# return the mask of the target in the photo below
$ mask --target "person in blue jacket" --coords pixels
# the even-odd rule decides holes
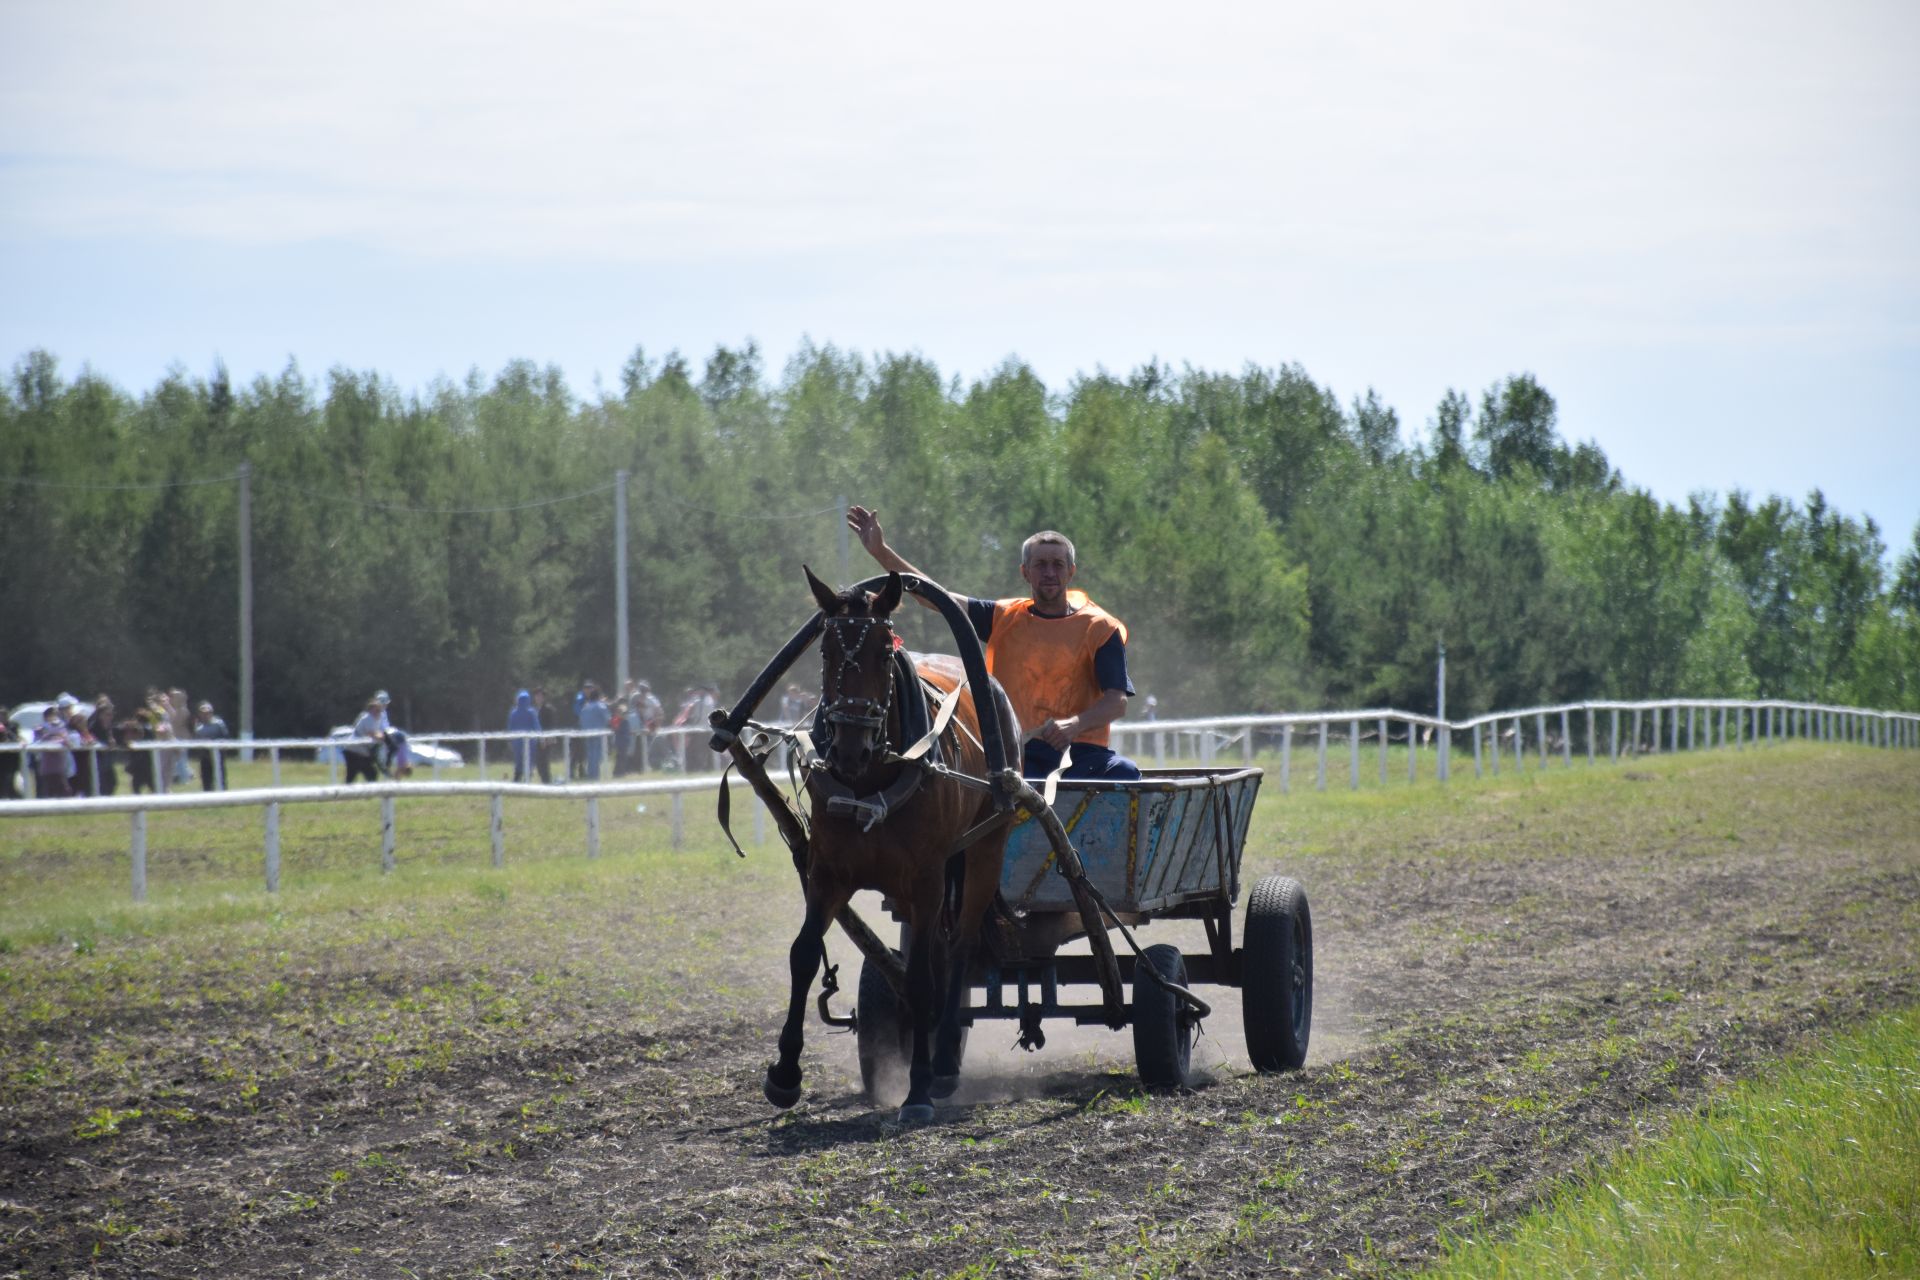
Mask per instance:
[[[599,781],[602,763],[607,745],[607,733],[611,725],[611,711],[596,684],[589,682],[583,688],[584,697],[578,713],[580,729],[595,735],[584,739],[584,778],[589,781]]]
[[[543,781],[551,782],[548,766],[544,754],[536,751],[534,740],[530,738],[518,738],[512,744],[514,767],[513,780],[520,783],[527,779],[530,764],[536,765]],[[508,717],[507,728],[510,732],[539,733],[543,728],[530,691],[520,690],[516,696],[516,702]]]

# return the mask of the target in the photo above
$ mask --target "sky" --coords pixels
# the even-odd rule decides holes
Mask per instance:
[[[1920,519],[1920,6],[1907,1],[1694,3],[1000,4],[337,3],[323,6],[0,1],[0,360],[41,348],[139,393],[176,366],[203,377],[222,361],[238,382],[286,368],[377,370],[408,391],[523,359],[560,366],[578,394],[616,385],[628,355],[759,343],[773,377],[804,341],[870,353],[916,351],[966,381],[1020,357],[1058,391],[1078,375],[1162,363],[1216,370],[1295,363],[1346,401],[1373,388],[1419,439],[1443,395],[1529,371],[1557,398],[1564,437],[1598,442],[1629,482],[1677,503],[1694,491],[1825,495],[1844,512],[1872,516],[1897,554]]]

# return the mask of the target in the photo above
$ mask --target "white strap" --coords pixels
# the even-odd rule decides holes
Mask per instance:
[[[1054,770],[1047,775],[1042,788],[1043,798],[1049,809],[1054,805],[1058,782],[1062,775],[1071,766],[1071,744],[1062,753],[1061,760]]]
[[[901,755],[904,760],[915,760],[926,754],[938,740],[951,721],[961,694],[966,687],[964,681],[957,684],[946,694],[937,710],[932,726],[928,733]]]

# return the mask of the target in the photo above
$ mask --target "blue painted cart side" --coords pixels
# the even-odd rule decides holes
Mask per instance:
[[[1209,915],[1227,911],[1237,899],[1239,863],[1262,770],[1250,768],[1226,772],[1151,771],[1139,782],[1104,783],[1061,781],[1053,807],[1081,858],[1091,882],[1116,912],[1132,915]],[[1040,824],[1023,813],[1009,837],[1003,871],[1002,895],[1017,914],[1078,913],[1066,881],[1055,870],[1055,854]]]

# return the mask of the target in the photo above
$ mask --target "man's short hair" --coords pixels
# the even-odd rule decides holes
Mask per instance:
[[[1024,566],[1030,562],[1032,549],[1038,545],[1049,543],[1059,544],[1065,547],[1069,564],[1073,565],[1077,563],[1075,549],[1072,541],[1063,534],[1052,530],[1044,530],[1033,534],[1023,542],[1021,552],[1021,562]]]

